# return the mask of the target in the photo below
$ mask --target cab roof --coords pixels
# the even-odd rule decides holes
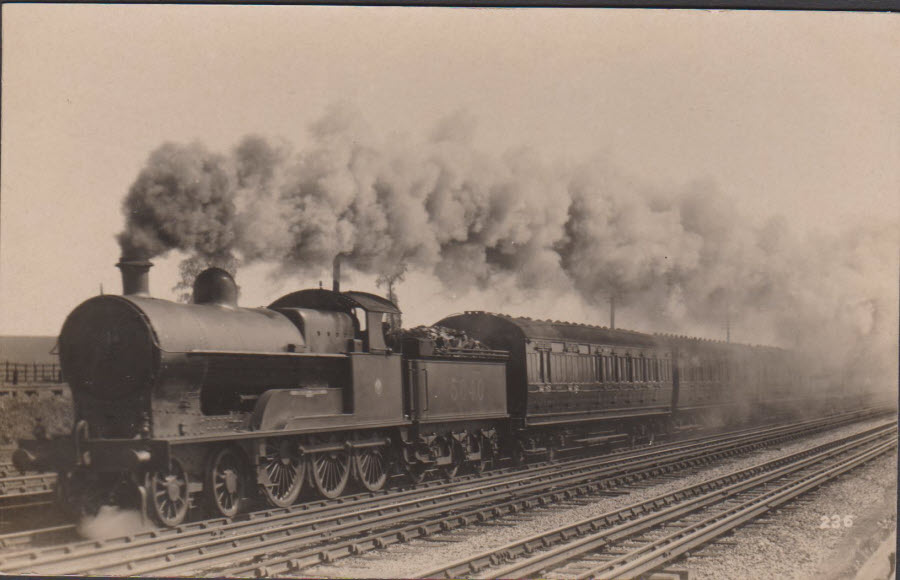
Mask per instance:
[[[393,314],[398,314],[402,313],[392,302],[382,297],[370,293],[355,291],[337,292],[325,289],[305,289],[288,294],[278,299],[267,307],[271,309],[286,308],[305,308],[349,312],[354,308],[361,308],[369,312],[375,312]]]

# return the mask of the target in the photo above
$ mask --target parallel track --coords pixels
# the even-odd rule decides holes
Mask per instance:
[[[20,512],[50,505],[54,502],[54,492],[56,480],[56,475],[51,473],[41,473],[39,474],[26,474],[6,475],[0,478],[0,517],[5,512]]]
[[[581,580],[598,577],[613,579],[640,577],[676,560],[689,551],[697,549],[837,477],[896,448],[896,422],[850,437],[685,488],[599,516],[530,537],[438,568],[421,571],[413,576],[418,578],[455,577],[528,577],[536,575],[545,578]]]
[[[47,543],[59,543],[58,539],[71,540],[77,536],[77,526],[74,524],[62,524],[58,525],[4,534],[0,534],[0,549],[12,551],[19,549],[30,548]]]
[[[862,412],[824,420],[807,421],[797,425],[767,428],[700,441],[675,443],[648,450],[554,464],[544,464],[528,470],[504,470],[461,482],[350,497],[334,502],[325,502],[251,514],[240,521],[214,520],[103,541],[82,542],[35,551],[25,550],[0,558],[0,570],[7,573],[80,574],[164,575],[197,574],[241,575],[291,573],[311,565],[521,510],[580,495],[602,494],[624,484],[677,471],[793,439],[868,416]]]

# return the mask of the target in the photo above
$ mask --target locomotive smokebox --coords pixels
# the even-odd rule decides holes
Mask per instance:
[[[237,303],[237,286],[232,276],[226,270],[216,267],[211,267],[200,273],[195,280],[193,288],[193,303],[198,304],[213,304],[222,306],[235,307]]]
[[[121,271],[123,288],[123,295],[149,296],[149,276],[148,271],[154,265],[148,260],[137,258],[130,258],[122,257],[116,265]]]
[[[340,284],[341,262],[341,255],[339,254],[335,256],[333,263],[333,292],[340,292]]]

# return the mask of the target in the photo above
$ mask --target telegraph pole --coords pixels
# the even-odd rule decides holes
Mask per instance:
[[[726,342],[730,344],[730,329],[731,331],[730,324],[730,304],[726,302]]]

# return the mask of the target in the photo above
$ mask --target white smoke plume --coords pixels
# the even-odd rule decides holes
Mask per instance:
[[[729,316],[733,325],[780,344],[815,351],[835,366],[861,365],[890,377],[896,362],[897,229],[891,224],[803,239],[778,215],[759,227],[736,211],[736,203],[714,183],[701,181],[662,192],[620,172],[603,159],[590,159],[564,167],[548,164],[526,148],[494,156],[472,146],[475,123],[469,115],[460,112],[440,121],[424,138],[375,136],[359,113],[345,106],[334,106],[310,128],[311,145],[301,151],[255,136],[245,138],[228,154],[211,153],[201,145],[165,144],[152,153],[125,200],[126,230],[119,236],[124,255],[157,256],[176,249],[191,255],[190,272],[202,262],[233,267],[259,261],[276,264],[283,274],[321,273],[340,252],[347,268],[387,277],[408,269],[433,274],[457,291],[512,284],[520,291],[577,291],[586,304],[601,308],[612,293],[622,308],[637,316],[645,330],[669,329],[710,334]]]
[[[79,522],[78,533],[83,537],[96,540],[130,535],[154,529],[153,524],[142,518],[140,512],[133,510],[128,510],[108,505],[103,505],[95,516],[86,516]]]

